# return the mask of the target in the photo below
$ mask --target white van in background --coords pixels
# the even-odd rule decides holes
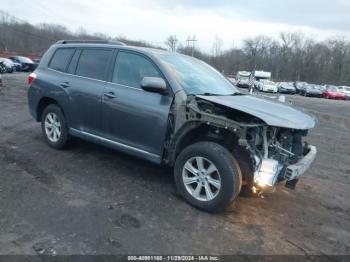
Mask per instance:
[[[261,84],[260,80],[270,80],[271,78],[271,72],[268,72],[260,70],[256,70],[252,72],[253,75],[255,79],[255,88],[261,90]]]
[[[250,87],[249,82],[251,74],[250,72],[246,71],[238,71],[236,77],[236,85],[241,88],[248,88]]]

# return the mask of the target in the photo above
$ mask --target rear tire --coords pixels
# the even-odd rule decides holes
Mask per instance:
[[[211,212],[221,212],[231,202],[237,197],[241,189],[242,183],[242,178],[241,171],[236,160],[233,156],[227,149],[216,143],[210,142],[199,142],[189,146],[182,151],[177,158],[175,163],[174,172],[175,183],[178,191],[183,198],[189,203],[195,207],[204,211]]]
[[[58,149],[62,149],[67,144],[69,136],[68,133],[68,129],[65,117],[60,107],[55,104],[49,104],[44,110],[41,121],[42,132],[45,139],[48,145],[53,148]]]

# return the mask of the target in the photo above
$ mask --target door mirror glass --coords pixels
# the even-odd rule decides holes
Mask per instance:
[[[165,81],[162,78],[158,77],[143,77],[142,81],[141,82],[141,86],[143,90],[151,92],[163,93],[167,90]]]

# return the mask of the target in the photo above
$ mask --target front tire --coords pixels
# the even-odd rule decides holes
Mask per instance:
[[[232,201],[237,197],[241,189],[242,183],[242,178],[241,171],[236,160],[233,156],[227,149],[216,143],[210,142],[199,142],[185,148],[176,159],[174,170],[175,183],[178,191],[185,200],[192,205],[204,211],[211,212],[220,212]]]
[[[45,109],[42,115],[41,124],[42,132],[47,143],[50,147],[57,149],[61,149],[67,144],[68,140],[68,130],[66,121],[63,113],[60,107],[55,104],[49,104]]]

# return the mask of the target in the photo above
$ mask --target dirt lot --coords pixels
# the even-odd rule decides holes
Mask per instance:
[[[281,185],[276,193],[260,198],[239,197],[224,213],[215,215],[196,210],[180,199],[175,191],[171,169],[158,167],[138,159],[86,142],[75,140],[69,148],[63,151],[56,151],[46,145],[41,135],[40,124],[35,122],[28,114],[26,92],[26,74],[3,75],[5,84],[0,93],[0,254],[160,254],[350,254],[350,131],[344,127],[320,118],[318,125],[309,135],[309,142],[318,147],[318,156],[311,169],[307,172],[294,192]],[[349,118],[350,102],[287,96],[288,100],[309,110]]]

